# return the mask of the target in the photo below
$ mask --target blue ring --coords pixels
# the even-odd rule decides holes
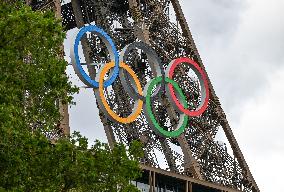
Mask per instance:
[[[79,72],[82,76],[82,77],[85,81],[87,83],[91,86],[95,88],[97,88],[99,87],[99,83],[91,78],[89,75],[87,75],[83,68],[82,68],[79,57],[78,50],[79,43],[83,35],[87,32],[92,32],[94,31],[98,33],[98,35],[99,35],[107,41],[108,41],[111,47],[112,53],[113,51],[114,57],[115,66],[113,69],[113,73],[112,73],[110,78],[107,79],[104,83],[104,88],[105,88],[111,85],[116,79],[119,73],[119,57],[115,44],[105,31],[101,29],[96,26],[92,25],[90,25],[82,27],[76,37],[74,45],[75,64]]]

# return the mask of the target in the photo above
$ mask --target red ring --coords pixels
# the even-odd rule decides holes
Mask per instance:
[[[189,116],[198,116],[202,114],[206,109],[208,105],[209,99],[209,88],[207,79],[205,74],[203,70],[199,66],[196,62],[191,59],[184,57],[180,58],[178,58],[173,60],[171,63],[171,65],[169,71],[169,78],[172,79],[174,72],[175,68],[180,64],[183,63],[187,63],[191,65],[196,68],[199,73],[200,73],[202,80],[203,81],[206,94],[206,96],[203,104],[201,108],[200,108],[196,111],[190,111],[189,109],[185,109],[182,104],[178,101],[178,99],[175,94],[173,86],[170,84],[168,84],[170,94],[177,107],[183,112]]]

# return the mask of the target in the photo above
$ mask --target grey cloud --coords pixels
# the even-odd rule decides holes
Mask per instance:
[[[230,1],[222,0],[211,0],[197,1],[192,0],[190,1],[182,1],[184,11],[198,48],[210,78],[217,93],[226,112],[230,112],[234,120],[238,120],[239,113],[241,113],[240,107],[246,99],[250,98],[258,94],[261,90],[267,86],[267,81],[268,75],[284,64],[283,50],[284,50],[284,17],[283,11],[281,9],[282,2],[275,0],[269,3],[264,1],[240,1],[234,0]]]
[[[235,29],[238,25],[241,12],[245,7],[244,1],[236,0],[183,0],[181,3],[183,10],[191,29],[195,39],[199,42],[206,44],[208,46],[221,38],[224,40],[228,38],[232,38],[232,33],[234,33]]]
[[[228,12],[220,10],[217,13],[211,12],[216,5],[204,5],[207,1],[199,1],[197,2],[193,1],[182,1],[188,6],[182,6],[185,12],[194,38],[212,83],[220,99],[236,137],[254,176],[262,191],[283,191],[283,187],[276,183],[281,183],[281,173],[283,170],[281,163],[283,160],[283,140],[281,136],[283,133],[283,124],[281,120],[283,105],[282,99],[283,97],[283,79],[284,59],[283,51],[284,49],[284,11],[283,13],[284,2],[280,0],[264,1],[266,0],[250,0],[239,2],[245,6],[240,6],[235,9],[231,8],[232,11]],[[216,24],[221,26],[223,21],[223,31],[219,32],[214,31],[211,26]],[[214,1],[218,5],[220,9],[229,9],[222,5],[221,1]],[[205,15],[196,9],[207,9],[210,14]],[[219,17],[222,17],[222,15],[228,18],[222,21]],[[274,175],[275,177],[267,178],[266,175]],[[276,74],[280,73],[280,77],[275,78]],[[208,12],[204,10],[201,12]]]

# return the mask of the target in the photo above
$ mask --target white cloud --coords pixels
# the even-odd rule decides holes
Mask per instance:
[[[223,6],[223,1],[211,0],[200,1],[194,0],[182,1],[184,11],[189,22],[189,26],[192,32],[207,71],[223,107],[243,153],[261,191],[274,192],[280,192],[284,191],[282,183],[284,168],[283,164],[284,160],[284,140],[282,137],[284,134],[283,112],[284,104],[284,91],[283,87],[284,83],[284,11],[284,0],[259,0],[227,1],[227,3],[233,3],[234,6],[230,7]],[[219,31],[213,30],[212,24],[224,29]]]
[[[283,163],[284,161],[284,142],[283,138],[284,130],[283,112],[284,100],[284,91],[283,87],[284,81],[284,66],[278,71],[270,75],[268,86],[267,88],[262,90],[261,94],[254,98],[249,99],[243,107],[242,105],[242,112],[240,115],[240,123],[234,125],[235,129],[236,137],[239,143],[248,163],[261,190],[264,191],[283,192],[284,188],[281,182],[284,169]]]
[[[282,11],[284,7],[284,1],[278,0],[265,1],[267,0],[227,1],[227,4],[232,3],[233,6],[228,6],[222,1],[210,0],[202,1],[190,0],[188,1],[182,1],[189,25],[204,63],[217,94],[221,98],[221,102],[227,113],[229,112],[237,118],[239,105],[245,100],[258,94],[261,89],[266,86],[267,75],[277,69],[277,67],[283,65],[284,57],[282,53],[284,49],[284,12]],[[213,31],[211,25],[215,25],[223,30],[218,31]]]

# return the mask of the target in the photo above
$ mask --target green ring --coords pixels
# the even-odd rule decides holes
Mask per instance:
[[[147,90],[146,101],[145,103],[146,107],[146,113],[148,113],[148,115],[151,121],[154,126],[155,131],[156,131],[160,134],[165,137],[177,137],[184,132],[185,129],[187,125],[189,117],[186,115],[184,116],[182,125],[177,129],[173,131],[167,131],[162,128],[156,120],[151,108],[151,93],[155,85],[159,84],[162,80],[162,76],[152,79]],[[169,83],[173,85],[177,92],[180,96],[180,98],[185,108],[188,108],[188,105],[186,101],[186,98],[181,89],[175,81],[167,77],[165,79],[166,84],[167,83]]]

